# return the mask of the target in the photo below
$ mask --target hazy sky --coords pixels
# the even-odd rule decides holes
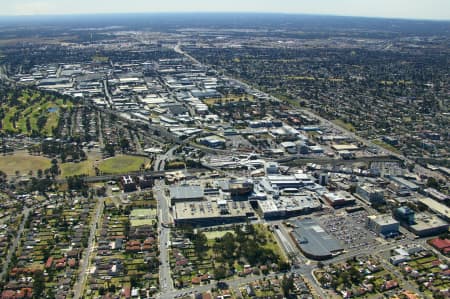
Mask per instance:
[[[103,13],[150,12],[275,12],[342,15],[355,16],[383,17],[429,19],[443,19],[450,20],[450,0],[218,0],[100,0],[0,0],[0,15],[27,15],[50,14],[70,14]]]

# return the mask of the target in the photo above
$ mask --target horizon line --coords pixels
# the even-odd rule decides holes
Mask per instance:
[[[58,17],[94,16],[123,15],[158,15],[171,14],[176,15],[183,14],[187,15],[198,14],[202,14],[206,15],[211,14],[243,14],[266,15],[279,15],[302,16],[330,17],[353,18],[378,19],[392,20],[417,21],[442,22],[450,22],[450,19],[440,18],[412,18],[408,17],[378,16],[350,15],[341,14],[313,13],[291,12],[275,12],[253,11],[152,11],[147,12],[106,12],[78,13],[65,13],[43,14],[39,13],[33,14],[22,14],[0,15],[0,20],[3,18],[26,18],[41,17],[45,18]]]

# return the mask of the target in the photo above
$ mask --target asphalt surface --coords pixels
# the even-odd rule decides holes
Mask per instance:
[[[163,180],[159,181],[155,181],[154,194],[158,204],[159,218],[158,226],[159,236],[160,264],[159,274],[160,284],[160,291],[163,295],[173,291],[174,290],[173,281],[171,277],[171,273],[169,261],[169,247],[170,229],[168,225],[171,221],[169,213],[170,202],[169,204],[168,199],[164,194],[165,190],[165,185]]]
[[[15,254],[22,234],[25,226],[25,224],[29,216],[30,208],[26,207],[25,207],[22,213],[23,218],[18,230],[16,236],[12,245],[9,249],[8,252],[5,262],[2,268],[2,271],[0,275],[0,278],[3,278],[5,275],[12,258],[13,254]]]
[[[81,261],[81,266],[79,269],[79,275],[77,281],[76,281],[73,289],[74,293],[73,299],[79,299],[83,294],[85,283],[89,274],[88,271],[91,259],[94,252],[95,241],[95,237],[98,225],[103,214],[104,204],[104,198],[99,198],[96,205],[95,210],[95,218],[91,222],[90,233],[88,241],[88,247],[84,250],[83,257]]]

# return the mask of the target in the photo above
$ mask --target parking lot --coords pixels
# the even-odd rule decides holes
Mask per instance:
[[[370,231],[366,227],[367,215],[368,215],[366,211],[357,211],[359,212],[349,213],[343,212],[324,216],[320,218],[320,222],[326,231],[341,241],[342,244],[346,250],[357,250],[380,244],[376,240],[376,234]]]

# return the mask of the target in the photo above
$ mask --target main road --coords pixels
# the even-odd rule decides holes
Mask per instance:
[[[22,234],[29,216],[30,210],[30,208],[26,207],[25,207],[22,213],[22,220],[19,227],[12,245],[9,249],[5,262],[2,267],[0,275],[0,279],[3,279],[7,271],[12,258],[12,255],[15,254]]]
[[[99,198],[95,207],[95,213],[94,217],[91,221],[90,228],[90,233],[88,241],[88,245],[84,252],[83,257],[81,261],[81,266],[79,269],[79,273],[77,281],[75,283],[73,290],[74,294],[73,298],[78,299],[82,297],[84,289],[85,284],[89,273],[88,273],[90,262],[94,253],[95,239],[96,233],[99,226],[100,220],[103,214],[104,204],[104,198]]]
[[[173,282],[171,277],[171,273],[169,261],[169,254],[170,228],[169,226],[172,221],[170,218],[170,204],[168,201],[169,199],[165,195],[165,189],[166,187],[163,180],[155,181],[154,192],[155,197],[157,201],[159,214],[158,213],[159,219],[158,223],[159,239],[160,263],[159,275],[160,283],[160,290],[162,295],[172,292],[174,289]]]

